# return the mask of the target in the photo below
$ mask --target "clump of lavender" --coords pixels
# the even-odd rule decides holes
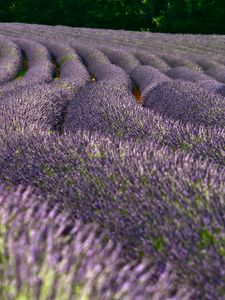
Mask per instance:
[[[212,93],[198,87],[193,83],[180,80],[176,80],[174,81],[166,82],[158,85],[143,96],[143,106],[149,108],[166,115],[167,116],[185,122],[197,123],[201,123],[207,126],[210,125],[225,126],[225,98],[220,95]]]
[[[147,65],[143,65],[145,66],[138,66],[137,68],[133,69],[131,73],[129,74],[130,76],[139,86],[143,95],[148,91],[153,88],[158,84],[170,80],[169,77],[168,77],[154,67]]]
[[[27,62],[28,66],[28,70],[24,76],[22,81],[28,82],[31,84],[35,82],[36,83],[47,82],[45,83],[51,82],[52,78],[53,69],[54,67],[51,62],[50,55],[49,51],[44,46],[39,43],[30,40],[22,39],[12,39],[20,48],[26,55]]]
[[[225,83],[225,76],[224,74],[225,70],[225,66],[214,61],[210,58],[202,57],[204,58],[196,59],[197,64],[198,62],[199,66],[201,66],[204,71],[204,73],[220,82]]]
[[[67,45],[63,45],[59,43],[51,41],[40,41],[45,44],[46,48],[50,51],[54,64],[58,66],[59,78],[57,78],[58,83],[59,82],[66,83],[66,82],[71,83],[76,86],[79,87],[83,87],[87,82],[89,77],[89,73],[85,67],[81,62],[79,57],[73,48],[72,48]]]
[[[66,133],[74,133],[80,129],[87,129],[91,131],[100,131],[104,134],[115,136],[118,138],[129,138],[133,137],[140,138],[144,138],[148,134],[145,129],[146,125],[145,119],[142,123],[140,119],[142,108],[137,107],[134,97],[131,92],[127,87],[117,82],[110,81],[106,82],[98,82],[93,85],[89,85],[77,93],[73,100],[68,104],[64,125],[64,129]]]
[[[131,54],[126,52],[126,51],[118,49],[113,49],[113,47],[109,48],[101,47],[102,52],[107,55],[107,56],[112,63],[115,64],[123,69],[129,74],[133,69],[139,65],[140,65],[140,62]]]
[[[14,43],[10,41],[4,37],[0,36],[0,67],[1,65],[0,72],[0,84],[1,86],[6,83],[13,79],[19,71],[21,63],[21,55],[19,47]]]
[[[120,246],[115,246],[110,240],[104,243],[104,236],[98,232],[96,224],[83,225],[79,220],[72,224],[67,215],[59,211],[59,205],[49,209],[48,205],[35,197],[30,187],[25,190],[22,186],[10,192],[1,185],[0,190],[0,282],[0,299],[32,299],[36,300],[47,299],[93,299],[98,300],[127,299],[132,300],[163,299],[167,300],[171,299],[186,300],[190,299],[191,290],[187,288],[175,287],[174,282],[174,276],[169,262],[158,278],[155,284],[153,280],[156,269],[145,259],[141,263],[133,262],[125,264],[120,257],[122,251]]]
[[[68,90],[62,86],[43,84],[33,85],[24,87],[19,90],[17,89],[6,94],[0,103],[1,111],[1,118],[0,122],[2,127],[9,132],[12,131],[23,132],[27,130],[38,131],[54,131],[62,122],[63,118],[63,114],[69,101],[73,96],[74,91]]]
[[[221,95],[225,97],[225,84],[223,84],[215,80],[211,79],[207,80],[205,80],[198,82],[198,86],[201,88],[212,91],[213,92]]]
[[[4,183],[30,185],[36,187],[38,195],[52,205],[58,202],[66,208],[73,220],[80,219],[84,222],[97,222],[100,226],[114,242],[122,244],[124,255],[130,259],[147,256],[155,261],[165,264],[169,260],[173,267],[179,274],[180,283],[185,282],[194,288],[196,297],[204,299],[204,297],[221,299],[221,293],[224,288],[223,275],[224,255],[225,255],[223,242],[224,232],[224,207],[223,202],[224,192],[222,183],[225,177],[224,169],[207,161],[198,160],[184,152],[174,152],[150,142],[135,145],[132,141],[122,142],[116,139],[112,140],[101,134],[92,135],[87,131],[65,136],[58,137],[54,135],[16,136],[11,135],[9,139],[1,142],[0,164],[1,168],[0,179]]]
[[[89,47],[81,46],[76,45],[75,48],[77,52],[82,58],[85,62],[86,65],[90,71],[90,73],[94,73],[93,70],[93,68],[97,65],[106,64],[110,64],[110,62],[106,55],[105,55],[100,51],[97,49],[93,47]]]
[[[140,61],[142,65],[148,65],[153,67],[157,69],[162,72],[163,71],[167,70],[169,67],[167,63],[162,59],[160,59],[157,55],[150,53],[146,51],[140,50],[136,50],[135,57]]]
[[[167,71],[166,70],[166,75],[173,79],[181,79],[186,81],[197,82],[204,80],[210,79],[210,77],[201,72],[192,70],[192,69],[185,67],[176,67],[172,68]]]
[[[185,58],[177,52],[173,53],[173,55],[171,55],[171,51],[169,54],[168,52],[158,56],[172,68],[182,67],[186,67],[192,69],[200,69],[198,65],[192,60]]]
[[[98,64],[93,67],[93,72],[95,76],[98,81],[106,82],[110,81],[110,82],[115,84],[117,86],[119,82],[122,85],[127,86],[130,90],[132,86],[131,80],[124,70],[123,70],[119,67],[113,64]]]

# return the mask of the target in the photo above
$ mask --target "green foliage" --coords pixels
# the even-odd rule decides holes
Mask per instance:
[[[22,58],[21,68],[17,74],[15,79],[19,79],[23,77],[26,73],[28,69],[28,66],[27,61],[25,57]]]
[[[26,71],[24,70],[20,70],[17,75],[16,78],[17,79],[21,78],[25,75]]]
[[[155,250],[159,252],[163,251],[165,247],[166,243],[164,240],[165,239],[161,236],[160,236],[156,238],[153,243]]]
[[[209,228],[204,228],[200,230],[199,231],[199,241],[198,246],[200,249],[205,248],[207,248],[214,245],[215,243],[215,239],[213,235],[208,229]]]
[[[63,63],[74,60],[74,57],[72,56],[68,56],[70,55],[64,57],[60,60],[59,65],[65,64]]]
[[[45,172],[47,176],[52,177],[54,174],[53,170],[48,166],[45,166],[44,168],[44,172]]]
[[[77,27],[104,28],[133,30],[150,31],[158,31],[182,33],[210,33],[225,34],[225,11],[224,0],[128,0],[97,0],[99,1],[83,0],[78,1],[70,0],[53,0],[49,1],[41,0],[0,0],[0,22],[18,22],[55,25],[59,24]]]
[[[191,147],[192,148],[191,144],[187,143],[188,142],[183,142],[180,146],[181,149],[186,151],[190,151]]]
[[[198,231],[199,236],[199,240],[197,246],[200,249],[206,249],[212,246],[216,247],[215,248],[221,256],[225,257],[225,239],[224,237],[218,228],[214,228],[210,230],[206,227],[204,227]]]

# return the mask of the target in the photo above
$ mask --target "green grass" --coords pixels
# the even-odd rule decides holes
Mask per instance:
[[[23,78],[26,73],[28,69],[28,65],[26,57],[24,53],[23,54],[22,63],[20,64],[22,64],[21,68],[17,74],[15,78],[16,79],[18,80],[19,79]]]

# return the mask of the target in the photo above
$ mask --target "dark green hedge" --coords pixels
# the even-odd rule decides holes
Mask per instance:
[[[154,31],[180,33],[194,33],[225,34],[225,7],[224,0],[98,0],[94,1],[90,0],[81,0],[77,1],[71,0],[31,0],[0,0],[0,22],[17,22],[54,25],[64,25],[76,27],[105,28],[116,29]]]

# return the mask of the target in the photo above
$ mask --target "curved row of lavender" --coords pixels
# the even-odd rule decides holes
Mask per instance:
[[[175,299],[172,295],[176,288],[174,284],[175,276],[171,267],[168,263],[158,275],[160,267],[156,268],[148,260],[144,260],[140,263],[135,262],[126,264],[121,257],[121,245],[116,245],[110,240],[106,241],[96,224],[84,224],[79,219],[72,223],[66,214],[62,214],[56,204],[51,211],[46,203],[40,203],[30,187],[25,190],[22,186],[8,193],[7,188],[0,186],[0,211],[1,215],[0,228],[0,247],[1,267],[0,271],[1,285],[0,293],[1,299],[100,299],[104,300],[111,299],[159,299],[163,297],[169,299]],[[189,299],[190,291],[183,287],[178,290],[176,299]]]
[[[0,180],[3,205],[0,212],[4,217],[0,227],[0,276],[5,279],[0,291],[5,298],[43,299],[41,298],[62,299],[63,292],[66,299],[210,299],[225,299],[225,207],[224,202],[225,126],[225,37],[161,34],[37,25],[1,23],[0,28]],[[72,267],[60,270],[61,260]],[[68,218],[75,232],[66,229]],[[59,217],[55,217],[54,210],[60,210]],[[90,230],[98,224],[98,237],[95,230]],[[55,231],[59,223],[62,234]],[[15,219],[15,226],[11,222],[12,212]],[[172,268],[172,275],[167,271],[166,266]],[[121,247],[119,252],[110,245]],[[36,259],[39,252],[43,254],[42,258]],[[17,186],[22,186],[21,190],[15,192]],[[28,275],[30,267],[34,273]],[[49,253],[49,247],[55,251]]]

